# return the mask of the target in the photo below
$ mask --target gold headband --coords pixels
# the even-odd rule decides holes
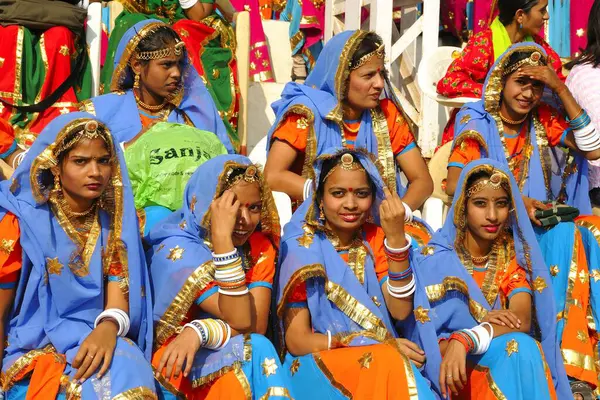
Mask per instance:
[[[378,58],[383,59],[385,56],[385,49],[384,44],[382,44],[373,51],[363,56],[362,56],[353,66],[351,62],[349,66],[351,71],[359,68],[366,63],[373,57],[375,56]]]
[[[242,180],[249,183],[259,182],[259,178],[258,171],[257,167],[253,165],[248,166],[243,174],[239,174],[232,178],[231,177],[235,169],[233,168],[230,169],[227,174],[227,183],[226,187],[228,189],[232,187]]]
[[[135,57],[139,60],[144,60],[146,61],[154,59],[160,59],[165,58],[172,55],[179,56],[181,55],[185,46],[184,41],[179,41],[173,46],[165,47],[165,48],[153,51],[137,52]]]
[[[511,74],[524,65],[537,66],[541,66],[545,64],[545,60],[542,54],[538,51],[534,51],[529,57],[522,60],[514,64],[508,68],[504,70],[502,75],[503,77]]]
[[[77,143],[81,140],[85,139],[92,140],[100,138],[107,144],[111,143],[110,142],[105,133],[100,130],[98,122],[94,120],[87,121],[84,126],[84,130],[77,134],[69,141],[64,143],[55,151],[55,155],[57,156],[73,147]]]
[[[468,189],[466,194],[468,199],[469,198],[483,190],[489,186],[494,190],[498,190],[504,188],[507,192],[510,189],[508,181],[505,175],[497,171],[492,173],[491,177],[488,179],[483,179],[476,183]]]
[[[324,176],[323,182],[325,182],[329,177],[337,168],[339,165],[343,169],[347,171],[351,171],[363,169],[362,165],[359,162],[355,161],[353,155],[349,153],[344,153],[340,158],[339,162]]]

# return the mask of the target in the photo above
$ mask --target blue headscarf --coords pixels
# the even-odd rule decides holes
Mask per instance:
[[[384,301],[382,292],[376,275],[372,250],[364,239],[363,248],[366,252],[363,263],[364,276],[362,283],[341,257],[328,237],[319,218],[319,206],[315,190],[311,201],[305,201],[294,214],[291,220],[285,227],[280,256],[280,265],[277,289],[277,315],[279,319],[280,345],[284,346],[282,321],[291,293],[298,284],[305,282],[312,327],[315,332],[347,335],[348,346],[359,346],[385,342],[396,337],[396,332]],[[320,182],[323,164],[326,160],[337,157],[342,153],[350,153],[364,168],[375,188],[371,214],[374,224],[379,225],[379,207],[384,198],[383,190],[385,186],[378,167],[367,152],[360,150],[337,149],[328,149],[314,163],[316,182]]]
[[[111,93],[93,98],[82,103],[84,110],[96,115],[102,120],[106,122],[117,142],[121,143],[130,141],[142,130],[142,126],[136,101],[132,89],[133,80],[133,74],[129,63],[140,41],[159,27],[168,25],[158,20],[148,19],[137,23],[126,31],[119,43],[115,54],[114,69],[111,85]],[[222,142],[230,153],[235,153],[225,127],[212,98],[201,78],[191,64],[186,51],[183,52],[181,73],[183,88],[174,99],[168,101],[176,107],[168,117],[168,122],[184,124],[190,121],[196,128],[214,133]]]
[[[134,340],[150,361],[152,340],[151,301],[150,283],[140,239],[130,182],[126,173],[124,160],[118,145],[114,144],[107,128],[100,122],[99,129],[106,133],[109,149],[115,160],[111,180],[103,195],[104,202],[99,213],[99,226],[93,227],[88,237],[89,247],[81,248],[68,233],[68,220],[62,213],[54,214],[48,199],[52,183],[51,168],[57,165],[57,151],[70,133],[81,130],[88,121],[97,119],[86,113],[71,113],[55,118],[38,137],[10,181],[0,182],[0,219],[9,212],[17,217],[20,229],[20,243],[22,247],[22,267],[9,327],[7,331],[8,345],[5,350],[4,370],[10,367],[14,360],[31,350],[41,349],[50,344],[71,363],[77,348],[93,329],[96,317],[105,309],[105,286],[108,263],[114,250],[118,253],[123,269],[122,288],[128,297],[131,326],[128,336]],[[57,272],[58,262],[62,268]]]
[[[305,157],[304,171],[308,178],[313,178],[312,162],[329,148],[342,146],[343,131],[341,127],[343,120],[342,103],[350,73],[350,64],[352,57],[362,41],[370,32],[357,30],[343,32],[334,36],[326,45],[321,52],[313,70],[307,78],[304,84],[288,83],[282,92],[281,99],[272,104],[276,117],[276,121],[269,133],[267,152],[269,151],[274,132],[290,113],[302,115],[311,123]],[[386,118],[378,107],[377,109],[363,113],[355,144],[355,148],[363,148],[376,155],[383,167],[384,179],[390,190],[397,190],[401,197],[406,191],[401,182],[391,147]],[[401,113],[402,109],[387,78],[384,96],[392,100]]]
[[[532,333],[541,343],[559,398],[567,398],[570,393],[556,332],[556,314],[550,277],[522,200],[520,191],[510,171],[503,163],[488,159],[481,159],[468,164],[460,176],[454,201],[443,227],[434,236],[418,257],[413,269],[418,283],[414,299],[415,314],[412,318],[405,321],[403,331],[409,339],[421,345],[427,355],[424,374],[440,394],[438,375],[442,359],[439,349],[438,338],[447,338],[453,332],[460,329],[472,328],[481,322],[489,310],[501,308],[500,296],[496,297],[491,304],[460,260],[455,249],[457,238],[465,228],[457,229],[457,225],[466,219],[466,183],[471,175],[483,170],[488,172],[499,171],[508,179],[512,204],[509,222],[514,243],[514,251],[517,262],[526,272],[528,280],[533,290]]]
[[[228,186],[228,178],[233,169],[246,168],[253,165],[247,157],[239,155],[220,155],[202,164],[192,176],[186,185],[182,208],[172,214],[153,228],[148,236],[148,240],[151,247],[147,254],[150,265],[154,292],[154,307],[153,316],[156,332],[155,347],[159,347],[175,334],[200,293],[214,280],[214,268],[210,244],[210,206],[213,200],[219,197]],[[192,374],[196,378],[202,378],[220,371],[225,371],[235,363],[243,361],[244,353],[243,334],[232,338],[224,348],[218,351],[202,349],[197,353]],[[269,238],[277,248],[279,244],[280,231],[279,220],[272,195],[261,173],[257,172],[261,192],[262,206],[260,225],[257,229]]]
[[[526,196],[542,201],[549,201],[566,198],[566,203],[579,209],[582,215],[591,214],[591,203],[588,195],[589,185],[587,176],[588,164],[584,157],[579,154],[572,155],[567,165],[556,170],[552,158],[558,161],[559,165],[565,163],[560,159],[565,156],[556,149],[549,149],[545,129],[539,121],[535,110],[528,130],[533,150],[529,160],[529,165],[523,179],[521,191]],[[513,45],[497,60],[489,72],[484,85],[483,99],[477,102],[467,103],[459,112],[456,118],[454,147],[458,146],[466,139],[474,139],[480,144],[481,158],[490,158],[509,166],[502,141],[501,131],[503,127],[499,114],[502,92],[504,85],[503,72],[513,52],[523,51],[532,53],[537,51],[546,58],[546,51],[536,43],[526,42]]]

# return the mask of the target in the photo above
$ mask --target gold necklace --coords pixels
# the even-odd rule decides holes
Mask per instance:
[[[477,257],[470,255],[471,259],[472,262],[477,265],[483,264],[487,262],[491,253],[491,250],[489,254],[479,257]]]
[[[519,125],[521,124],[528,118],[529,114],[526,114],[521,120],[517,120],[519,121],[509,119],[503,116],[501,112],[500,111],[499,115],[502,121],[507,124],[512,125]]]
[[[73,211],[72,209],[64,197],[65,196],[60,196],[59,199],[60,206],[68,217],[81,217],[89,215],[95,208],[97,203],[95,202],[86,210],[79,212]]]
[[[352,128],[344,121],[342,121],[342,123],[345,129],[349,131],[351,133],[357,133],[360,129],[360,123],[359,126],[356,128]]]
[[[133,89],[134,97],[135,99],[137,104],[141,106],[143,108],[149,111],[154,112],[160,111],[164,108],[167,103],[167,101],[162,101],[164,102],[159,105],[153,106],[145,103],[138,97],[137,93]]]

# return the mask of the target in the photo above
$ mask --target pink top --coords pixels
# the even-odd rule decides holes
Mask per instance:
[[[597,130],[600,128],[600,67],[595,68],[590,64],[579,64],[573,68],[567,78],[566,83],[578,104],[586,110]],[[590,161],[590,166],[595,167],[590,169],[589,176],[591,187],[600,187],[600,160]]]

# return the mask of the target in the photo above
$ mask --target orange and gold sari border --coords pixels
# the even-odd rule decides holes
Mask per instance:
[[[358,30],[353,33],[344,46],[340,56],[340,59],[335,76],[335,93],[338,103],[327,116],[326,118],[341,125],[343,120],[342,101],[344,97],[350,72],[350,63],[353,55],[362,41],[369,33],[368,31]]]
[[[565,311],[568,313],[570,306],[575,305],[578,299],[574,298],[573,295],[574,288],[578,277],[577,268],[578,270],[578,259],[579,247],[581,236],[580,232],[576,228],[574,231],[574,243],[573,250],[570,267],[569,268],[567,287],[565,303]]]
[[[146,387],[141,386],[135,388],[129,389],[119,394],[112,398],[112,400],[157,400],[158,398],[154,391]]]
[[[417,220],[413,220],[404,224],[407,224],[406,225],[419,230],[425,233],[427,237],[427,241],[423,240],[423,238],[415,236],[410,236],[418,243],[419,247],[423,247],[424,246],[428,243],[432,236],[429,230],[425,225],[423,222]]]
[[[298,269],[290,278],[284,288],[282,297],[277,307],[277,314],[279,318],[283,318],[283,314],[286,307],[288,298],[296,286],[311,278],[318,277],[328,279],[324,267],[320,264],[309,264]]]
[[[459,135],[456,139],[454,145],[453,143],[453,148],[456,148],[462,145],[465,141],[470,139],[476,141],[488,154],[489,152],[488,146],[483,137],[478,131],[474,130],[466,130]]]
[[[597,374],[594,359],[592,356],[578,352],[574,350],[570,349],[561,349],[561,351],[565,365],[573,366],[588,371],[592,371],[596,377]]]
[[[199,292],[205,289],[207,285],[213,281],[214,267],[211,259],[200,266],[190,275],[157,324],[156,329],[155,348],[158,348],[176,332],[196,298]]]
[[[270,387],[264,395],[260,397],[260,400],[268,400],[272,398],[272,397],[283,398],[293,400],[289,391],[289,390],[283,387]]]
[[[467,284],[462,279],[453,276],[445,277],[441,284],[430,285],[426,286],[425,290],[430,303],[437,302],[443,300],[449,291],[456,291],[464,295],[468,299],[470,314],[479,322],[481,322],[488,312],[480,303],[470,298]]]
[[[348,399],[352,399],[353,397],[352,393],[347,389],[339,382],[335,379],[333,375],[321,358],[320,353],[314,353],[313,358],[317,366],[329,381],[331,385],[335,388],[344,396]]]
[[[339,332],[333,336],[342,344],[347,346],[356,338],[362,337],[371,339],[376,341],[381,342],[381,339],[375,332],[367,330],[352,332]]]
[[[382,176],[389,190],[393,193],[397,192],[396,183],[396,165],[389,135],[389,128],[387,124],[387,120],[384,114],[378,106],[375,110],[371,110],[371,114],[373,131],[377,141],[378,155],[378,159],[383,167],[383,174]]]
[[[411,363],[407,356],[400,351],[399,353],[403,363],[403,366],[407,382],[408,399],[413,400],[418,400],[419,396],[418,395],[418,390],[415,376],[412,368]]]
[[[498,400],[507,400],[507,397],[503,394],[501,390],[496,383],[491,375],[489,368],[476,364],[473,368],[477,371],[486,373],[486,378],[488,385],[494,396]]]
[[[51,345],[48,345],[42,349],[31,350],[17,359],[13,363],[6,371],[1,373],[0,380],[2,390],[7,391],[12,387],[14,383],[22,378],[19,374],[37,357],[47,354],[56,353],[56,349]]]
[[[244,392],[245,400],[252,400],[252,393],[249,381],[242,369],[241,368],[234,368],[233,372]]]
[[[121,86],[122,82],[125,78],[130,61],[135,52],[136,49],[142,39],[154,30],[162,26],[169,26],[162,22],[150,22],[139,30],[136,35],[134,35],[127,45],[117,65],[114,70],[110,86],[110,91],[112,92],[124,89]],[[131,2],[127,2],[128,4],[132,4]]]
[[[327,298],[341,310],[346,316],[365,329],[375,333],[380,342],[386,340],[390,335],[385,325],[382,320],[372,313],[369,309],[350,294],[341,286],[331,281],[326,281],[325,287]]]
[[[236,360],[232,365],[226,366],[210,374],[204,376],[200,378],[194,379],[191,383],[193,388],[198,388],[203,386],[223,376],[228,373],[233,371],[237,369],[241,369],[241,362]]]
[[[159,382],[160,385],[169,392],[174,395],[179,399],[184,399],[186,398],[184,394],[177,389],[167,378],[163,376],[163,374],[157,372],[156,368],[152,367],[154,374],[155,379]]]

